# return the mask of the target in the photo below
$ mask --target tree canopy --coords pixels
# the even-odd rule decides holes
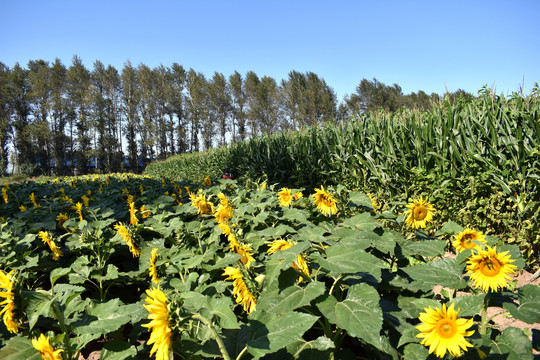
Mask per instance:
[[[354,93],[348,96],[339,104],[334,90],[323,79],[313,72],[292,71],[281,81],[249,71],[244,76],[236,71],[229,76],[216,72],[210,77],[176,63],[151,68],[143,64],[135,67],[128,60],[120,70],[97,60],[91,69],[87,68],[78,56],[74,56],[70,65],[66,66],[60,61],[30,60],[25,69],[17,63],[11,68],[0,62],[0,173],[6,174],[10,162],[16,173],[35,174],[43,173],[64,175],[99,171],[104,172],[127,170],[138,172],[152,159],[163,159],[174,154],[200,151],[261,135],[282,131],[295,131],[307,126],[318,126],[329,121],[343,121],[356,114],[380,110],[394,111],[402,107],[429,108],[432,100],[440,98],[437,94],[428,95],[422,91],[405,95],[397,84],[389,86],[375,80],[362,79]],[[461,91],[460,95],[471,95]]]

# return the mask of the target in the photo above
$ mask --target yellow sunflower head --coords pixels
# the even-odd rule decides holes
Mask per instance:
[[[302,253],[297,255],[296,259],[292,263],[291,267],[300,272],[302,272],[308,276],[310,275],[310,271],[306,261],[306,257]],[[273,241],[270,245],[267,251],[268,254],[273,254],[279,250],[285,250],[291,248],[294,244],[289,241],[281,239]],[[299,280],[301,283],[304,279],[300,276]]]
[[[482,232],[472,229],[467,228],[458,234],[452,244],[456,249],[458,253],[468,249],[472,249],[481,250],[479,243],[486,243],[485,236]]]
[[[203,186],[210,186],[212,183],[211,178],[208,176],[206,176],[202,183]]]
[[[158,274],[156,265],[157,257],[157,248],[153,248],[151,252],[150,264],[149,269],[149,274],[153,283],[159,283],[160,281]]]
[[[278,198],[279,202],[282,207],[289,207],[291,204],[293,200],[291,189],[287,188],[282,188],[280,192],[278,194]]]
[[[253,250],[251,246],[247,244],[240,244],[236,242],[236,244],[232,245],[233,251],[242,256],[240,260],[245,266],[249,268],[250,264],[255,261],[254,257],[253,256]]]
[[[0,306],[2,306],[2,310],[0,311],[0,315],[2,315],[4,324],[9,331],[14,334],[18,333],[20,326],[16,319],[15,312],[15,296],[14,292],[15,288],[15,271],[13,270],[8,273],[4,273],[1,269],[0,272],[0,289],[5,290],[0,292],[0,298],[5,298],[1,303],[0,301]]]
[[[141,216],[143,219],[148,218],[151,214],[150,210],[147,209],[145,205],[142,205],[140,209]]]
[[[64,223],[68,220],[68,216],[67,215],[63,213],[59,213],[59,214],[56,219],[58,224],[58,226],[62,228]]]
[[[492,248],[486,245],[487,250],[480,249],[477,254],[474,254],[468,259],[466,268],[475,287],[483,288],[481,289],[486,292],[490,291],[498,291],[499,288],[504,288],[508,286],[508,283],[511,279],[510,275],[515,273],[517,267],[511,263],[515,261],[515,260],[511,258],[507,251],[498,253],[495,246]]]
[[[8,196],[7,191],[8,189],[4,187],[2,189],[2,195],[5,203],[7,204],[8,202]]]
[[[135,206],[135,204],[134,202],[130,202],[129,204],[130,222],[131,225],[136,225],[140,222],[139,221],[137,217],[136,214],[138,211]]]
[[[317,208],[321,213],[327,216],[333,215],[337,213],[337,203],[335,199],[329,193],[325,191],[323,186],[319,189],[314,189],[316,193],[311,195]]]
[[[256,292],[254,287],[256,282],[252,281],[246,269],[240,264],[240,268],[228,267],[224,268],[223,276],[227,276],[226,280],[233,280],[233,296],[235,296],[237,304],[242,304],[244,310],[248,314],[256,310],[256,305],[257,299]]]
[[[461,356],[461,350],[466,351],[468,347],[474,347],[464,338],[472,335],[475,331],[467,331],[473,324],[473,320],[458,318],[459,310],[454,311],[454,303],[447,308],[444,303],[441,308],[432,309],[431,307],[424,309],[425,312],[420,313],[419,319],[422,323],[416,327],[420,332],[417,337],[422,339],[421,344],[429,348],[429,354],[433,353],[440,358],[444,357],[447,351],[453,356],[457,357]]]
[[[128,246],[131,253],[132,253],[133,257],[139,257],[140,255],[140,251],[136,246],[134,242],[132,230],[123,224],[120,223],[113,226],[119,236],[124,239],[124,240]]]
[[[172,328],[171,323],[171,317],[168,310],[168,301],[164,293],[157,288],[153,288],[145,291],[148,296],[144,301],[148,304],[144,305],[149,314],[148,318],[150,322],[141,326],[151,329],[151,334],[147,343],[150,345],[153,344],[150,354],[151,357],[156,352],[156,360],[169,360],[169,349],[171,345]]]
[[[205,196],[203,193],[199,193],[197,196],[193,195],[192,199],[191,197],[192,202],[192,206],[198,209],[198,214],[212,214],[214,211],[213,205],[211,202],[207,201]]]
[[[405,214],[409,214],[406,220],[408,226],[410,226],[414,229],[425,228],[427,222],[431,222],[433,219],[434,209],[433,205],[429,202],[427,198],[425,199],[421,196],[420,198],[414,199],[412,203],[410,203],[406,206],[409,210],[405,211]]]
[[[302,198],[303,196],[303,194],[300,190],[299,192],[295,192],[294,197],[295,200],[298,200]]]
[[[227,204],[225,207],[223,204],[219,204],[217,209],[214,215],[216,222],[221,223],[226,223],[229,219],[233,217],[233,207]]]
[[[62,355],[60,353],[64,351],[63,349],[54,350],[53,346],[49,342],[48,338],[41,334],[38,339],[32,339],[32,344],[35,349],[39,351],[41,355],[43,360],[62,360]]]

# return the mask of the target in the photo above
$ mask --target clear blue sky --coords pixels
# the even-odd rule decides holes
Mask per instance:
[[[175,62],[211,77],[216,70],[228,76],[236,70],[243,75],[251,69],[260,77],[267,75],[281,82],[291,70],[315,72],[335,90],[339,101],[346,94],[351,94],[362,79],[374,77],[388,85],[399,84],[405,93],[421,91],[440,93],[462,89],[475,94],[484,84],[505,94],[517,91],[522,83],[527,94],[540,78],[540,0],[422,1],[293,1],[239,1],[229,0],[211,1],[67,0],[0,0],[0,61],[11,68],[17,62],[25,68],[29,60],[43,59],[51,62],[58,58],[68,67],[76,53],[91,70],[95,59],[120,70],[128,58],[133,65],[168,66]]]

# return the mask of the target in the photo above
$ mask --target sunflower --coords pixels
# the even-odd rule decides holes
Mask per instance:
[[[198,209],[198,214],[212,214],[214,211],[213,205],[211,202],[207,201],[205,195],[201,193],[200,193],[196,196],[194,195],[190,196],[192,200],[192,206]]]
[[[456,249],[458,253],[468,249],[473,249],[480,250],[481,248],[477,242],[486,243],[485,236],[482,232],[472,229],[467,228],[461,232],[457,235],[455,240],[452,244]]]
[[[270,245],[269,249],[267,251],[268,254],[273,254],[279,250],[285,250],[291,248],[294,244],[289,241],[281,239],[273,241]],[[310,276],[310,272],[307,263],[303,254],[298,254],[296,259],[292,263],[291,267],[300,272],[302,272],[309,276]],[[300,276],[300,283],[303,279]]]
[[[143,219],[148,218],[151,214],[150,210],[148,210],[144,204],[143,204],[140,209],[141,216]]]
[[[81,198],[83,201],[85,207],[88,207],[89,206],[89,202],[90,200],[86,195],[82,195]]]
[[[2,190],[2,194],[4,201],[7,205],[8,202],[8,199],[7,188],[3,187]]]
[[[454,311],[454,303],[447,308],[444,303],[441,308],[431,309],[431,307],[423,309],[425,312],[420,313],[419,320],[423,323],[415,327],[422,333],[415,336],[422,339],[421,344],[429,348],[429,354],[435,352],[435,356],[443,358],[447,350],[452,356],[459,357],[462,349],[467,352],[467,347],[473,347],[470,343],[465,340],[465,336],[471,336],[475,331],[467,331],[473,324],[473,319],[458,319],[459,309]]]
[[[300,190],[299,192],[295,192],[294,197],[295,200],[298,200],[303,197],[303,194]]]
[[[145,300],[148,305],[143,305],[149,313],[148,318],[150,322],[141,326],[151,329],[151,334],[147,344],[149,345],[153,344],[150,354],[151,357],[156,352],[156,360],[169,360],[169,348],[171,345],[171,339],[172,331],[170,321],[170,316],[168,310],[168,302],[164,293],[155,287],[150,290],[145,290],[148,296]]]
[[[60,213],[59,214],[56,219],[59,227],[62,228],[63,228],[63,224],[68,220],[68,216],[66,214]]]
[[[203,186],[210,186],[212,183],[211,178],[208,176],[206,176],[202,183]]]
[[[35,349],[39,351],[43,360],[62,360],[61,352],[65,351],[62,349],[55,350],[49,342],[48,338],[41,334],[38,339],[32,339],[32,344]]]
[[[83,205],[82,203],[78,202],[75,205],[75,209],[77,213],[79,216],[79,220],[82,221],[83,221],[82,211]]]
[[[157,248],[153,248],[151,252],[150,265],[149,270],[149,274],[153,283],[158,283],[161,281],[160,280],[158,276],[156,265],[157,255]]]
[[[379,206],[377,201],[375,197],[370,194],[368,194],[372,207],[372,212],[375,212],[378,208]]]
[[[426,226],[426,222],[432,221],[434,212],[434,207],[429,202],[427,198],[425,199],[421,196],[420,198],[414,199],[412,203],[410,203],[406,206],[409,210],[405,211],[405,214],[409,214],[406,220],[407,224],[414,229],[425,228]]]
[[[233,210],[232,206],[228,205],[228,201],[227,205],[223,205],[223,203],[219,205],[214,215],[216,222],[221,223],[226,223],[229,219],[233,217]]]
[[[35,208],[36,207],[40,207],[42,206],[38,204],[35,197],[34,193],[31,193],[31,195],[29,197]]]
[[[0,270],[0,289],[5,289],[5,291],[0,292],[0,298],[5,298],[5,300],[0,303],[0,305],[4,305],[3,309],[0,311],[0,315],[4,314],[3,315],[3,320],[6,327],[10,332],[15,334],[18,333],[19,325],[15,320],[14,309],[15,311],[14,295],[13,290],[15,286],[14,275],[14,270],[8,273],[4,273],[4,272]]]
[[[133,257],[139,257],[140,253],[140,250],[136,248],[130,231],[126,226],[120,223],[115,225],[114,224],[114,228],[120,236],[124,239],[128,246],[130,251],[133,255]]]
[[[139,211],[135,208],[135,204],[134,202],[130,202],[129,204],[130,222],[131,225],[137,225],[139,222],[138,217],[137,219],[136,212]]]
[[[337,213],[337,209],[336,200],[330,194],[325,191],[323,186],[321,186],[321,189],[314,189],[316,193],[311,195],[314,200],[314,203],[319,211],[323,214],[329,216]]]
[[[236,268],[232,267],[226,267],[224,271],[223,276],[227,276],[226,280],[233,280],[233,295],[235,296],[237,304],[243,304],[243,308],[248,314],[256,310],[256,305],[257,299],[253,292],[248,287],[244,279],[244,276],[240,270]]]
[[[249,268],[250,264],[256,260],[253,257],[253,250],[250,245],[244,244],[238,244],[235,240],[236,244],[234,246],[232,240],[233,239],[229,240],[231,243],[232,250],[243,257],[240,260],[245,266]],[[234,234],[233,237],[234,239]],[[230,235],[229,238],[231,237]]]
[[[22,204],[19,208],[20,211],[23,212],[27,211],[27,208],[23,205]]]
[[[63,254],[53,240],[51,235],[50,233],[43,231],[38,232],[38,236],[42,241],[48,245],[50,249],[53,253],[53,260],[59,260],[59,259]]]
[[[517,267],[511,263],[516,260],[510,258],[508,251],[497,253],[496,247],[491,248],[486,244],[487,250],[480,249],[477,254],[472,255],[467,262],[467,270],[470,275],[471,280],[473,280],[474,286],[482,288],[484,292],[493,291],[497,291],[498,289],[507,287],[508,283],[511,279],[509,275],[514,273]]]
[[[283,187],[281,190],[278,194],[278,198],[279,202],[282,207],[289,207],[291,204],[293,200],[291,189]]]

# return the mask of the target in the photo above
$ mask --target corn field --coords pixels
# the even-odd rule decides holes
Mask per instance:
[[[519,243],[530,267],[537,268],[540,243],[538,224],[540,213],[539,175],[540,171],[540,92],[537,86],[528,97],[516,94],[508,98],[496,95],[484,89],[476,99],[461,98],[454,102],[447,99],[433,105],[431,112],[424,112],[406,109],[395,113],[382,112],[360,115],[346,123],[328,123],[324,126],[307,128],[299,132],[280,133],[234,144],[211,152],[206,156],[207,172],[216,175],[224,168],[229,168],[236,177],[253,180],[265,180],[285,186],[301,186],[311,189],[319,184],[342,185],[359,191],[376,193],[389,200],[387,205],[391,207],[393,202],[402,202],[415,195],[419,188],[432,194],[438,207],[447,209],[454,214],[441,214],[444,220],[455,219],[458,212],[460,221],[483,227],[491,234],[508,234],[509,242]],[[180,171],[185,178],[201,181],[201,156],[190,155],[197,161],[181,156],[181,160],[152,164],[145,170],[148,174],[176,176]]]

